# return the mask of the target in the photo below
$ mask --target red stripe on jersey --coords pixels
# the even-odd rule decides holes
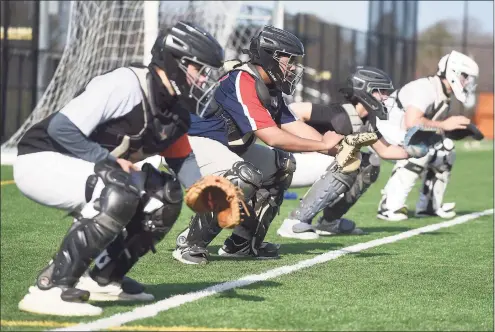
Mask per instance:
[[[242,106],[245,114],[249,121],[253,130],[258,130],[276,125],[269,112],[262,104],[257,94],[255,85],[256,83],[254,78],[248,72],[241,71],[236,79],[236,91],[238,99]]]

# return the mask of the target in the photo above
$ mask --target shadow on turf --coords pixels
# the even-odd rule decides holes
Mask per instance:
[[[217,285],[222,282],[216,282],[204,283],[206,282],[192,283],[169,284],[165,283],[156,285],[145,285],[145,291],[154,295],[155,297],[155,301],[149,302],[134,301],[124,302],[103,302],[95,301],[94,303],[98,306],[102,307],[125,306],[130,306],[141,305],[151,303],[175,296],[201,290],[211,286]],[[266,299],[263,297],[236,293],[236,289],[232,289],[221,293],[217,296],[224,298],[235,298],[247,301],[252,301],[259,302]],[[263,281],[241,288],[244,290],[271,287],[277,287],[281,285],[279,282],[269,281]]]

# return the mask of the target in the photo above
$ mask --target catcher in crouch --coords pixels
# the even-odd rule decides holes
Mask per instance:
[[[290,186],[292,175],[296,167],[294,157],[288,152],[319,151],[327,154],[343,137],[330,131],[322,137],[318,132],[295,117],[286,105],[281,93],[292,95],[302,75],[302,68],[297,62],[304,54],[304,47],[297,37],[286,31],[266,25],[259,34],[252,39],[249,50],[252,59],[245,63],[236,62],[236,66],[221,78],[208,107],[200,116],[192,115],[192,123],[189,132],[191,145],[195,153],[202,175],[213,174],[222,175],[242,189],[246,204],[240,209],[244,221],[238,225],[219,251],[220,255],[237,257],[278,258],[278,245],[263,242],[269,226],[276,215],[283,200],[284,191]],[[180,234],[177,240],[178,247],[173,253],[173,257],[186,264],[204,264],[208,262],[208,245],[220,232],[215,213],[196,214],[190,221],[189,228]],[[257,137],[274,149],[254,143]]]
[[[341,217],[347,212],[378,177],[380,169],[380,162],[378,157],[374,154],[362,152],[361,163],[358,171],[348,173],[340,172],[336,173],[334,169],[335,158],[317,153],[298,153],[294,154],[298,167],[293,177],[291,188],[312,186],[305,195],[296,209],[292,211],[277,231],[278,236],[308,240],[318,238],[319,234],[358,234],[362,231],[357,228],[354,222]],[[347,86],[341,90],[345,99],[344,103],[336,103],[326,106],[307,103],[294,103],[290,105],[291,110],[301,119],[320,132],[334,131],[343,135],[367,132],[376,132],[376,118],[387,118],[387,111],[383,103],[394,90],[393,84],[388,74],[377,68],[366,66],[357,68],[347,79]],[[383,159],[404,159],[410,156],[401,146],[391,145],[382,137],[371,145],[372,149]],[[311,225],[313,219],[323,208],[323,216],[318,219],[316,226]]]
[[[382,191],[382,196],[378,208],[378,218],[389,221],[400,221],[408,218],[406,200],[417,179],[422,176],[422,183],[415,213],[416,217],[435,216],[448,219],[455,216],[455,203],[444,203],[443,200],[456,155],[453,141],[470,135],[479,140],[484,137],[466,116],[448,116],[451,96],[464,103],[470,95],[474,94],[479,73],[479,68],[476,62],[467,55],[453,51],[439,59],[437,75],[417,79],[409,83],[392,94],[395,98],[393,102],[386,104],[390,112],[389,121],[384,121],[377,124],[386,139],[400,144],[406,135],[406,131],[417,126],[426,126],[438,131],[441,135],[435,143],[423,147],[427,150],[430,146],[428,154],[421,158],[410,158],[396,163],[385,187]]]
[[[158,37],[152,50],[152,61],[148,67],[139,65],[119,68],[95,77],[70,101],[60,110],[29,129],[18,145],[18,156],[14,166],[14,177],[19,190],[30,199],[47,206],[70,211],[76,219],[66,234],[57,253],[41,272],[27,294],[19,303],[19,309],[33,313],[69,316],[99,315],[103,310],[86,302],[89,300],[153,300],[153,295],[145,293],[142,285],[125,276],[138,260],[164,238],[179,216],[183,199],[181,184],[188,188],[202,177],[189,143],[187,133],[190,123],[190,111],[196,107],[205,91],[211,81],[207,73],[222,66],[223,50],[217,41],[202,28],[179,21],[172,29]],[[145,164],[140,171],[133,163],[155,154],[162,154],[178,178]],[[96,265],[85,274],[94,258]]]

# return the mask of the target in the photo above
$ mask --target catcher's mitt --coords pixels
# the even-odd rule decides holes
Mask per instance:
[[[373,133],[361,133],[348,135],[344,137],[340,144],[338,152],[336,156],[336,160],[339,167],[343,173],[350,173],[357,170],[360,166],[361,161],[360,158],[360,151],[361,147],[371,145],[375,143],[378,139],[377,133],[371,132]]]
[[[476,140],[480,140],[484,139],[484,136],[480,130],[472,123],[468,124],[470,125],[467,125],[466,129],[460,129],[448,132],[445,133],[445,136],[453,140],[460,140],[465,138],[471,136]]]
[[[219,226],[223,228],[232,228],[241,223],[240,209],[240,205],[244,206],[244,196],[241,190],[224,177],[215,175],[207,175],[195,183],[186,191],[185,200],[186,204],[194,211],[198,213],[215,212],[217,216]],[[246,213],[249,215],[249,210],[245,208]]]

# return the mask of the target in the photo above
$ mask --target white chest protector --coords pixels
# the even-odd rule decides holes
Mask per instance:
[[[388,111],[388,120],[383,120],[377,119],[377,127],[380,132],[388,143],[396,145],[403,145],[404,137],[406,133],[405,118],[406,107],[410,105],[421,109],[427,119],[436,120],[440,120],[447,117],[450,106],[450,99],[445,93],[441,80],[438,76],[431,76],[410,82],[400,89],[396,90],[384,103]]]

